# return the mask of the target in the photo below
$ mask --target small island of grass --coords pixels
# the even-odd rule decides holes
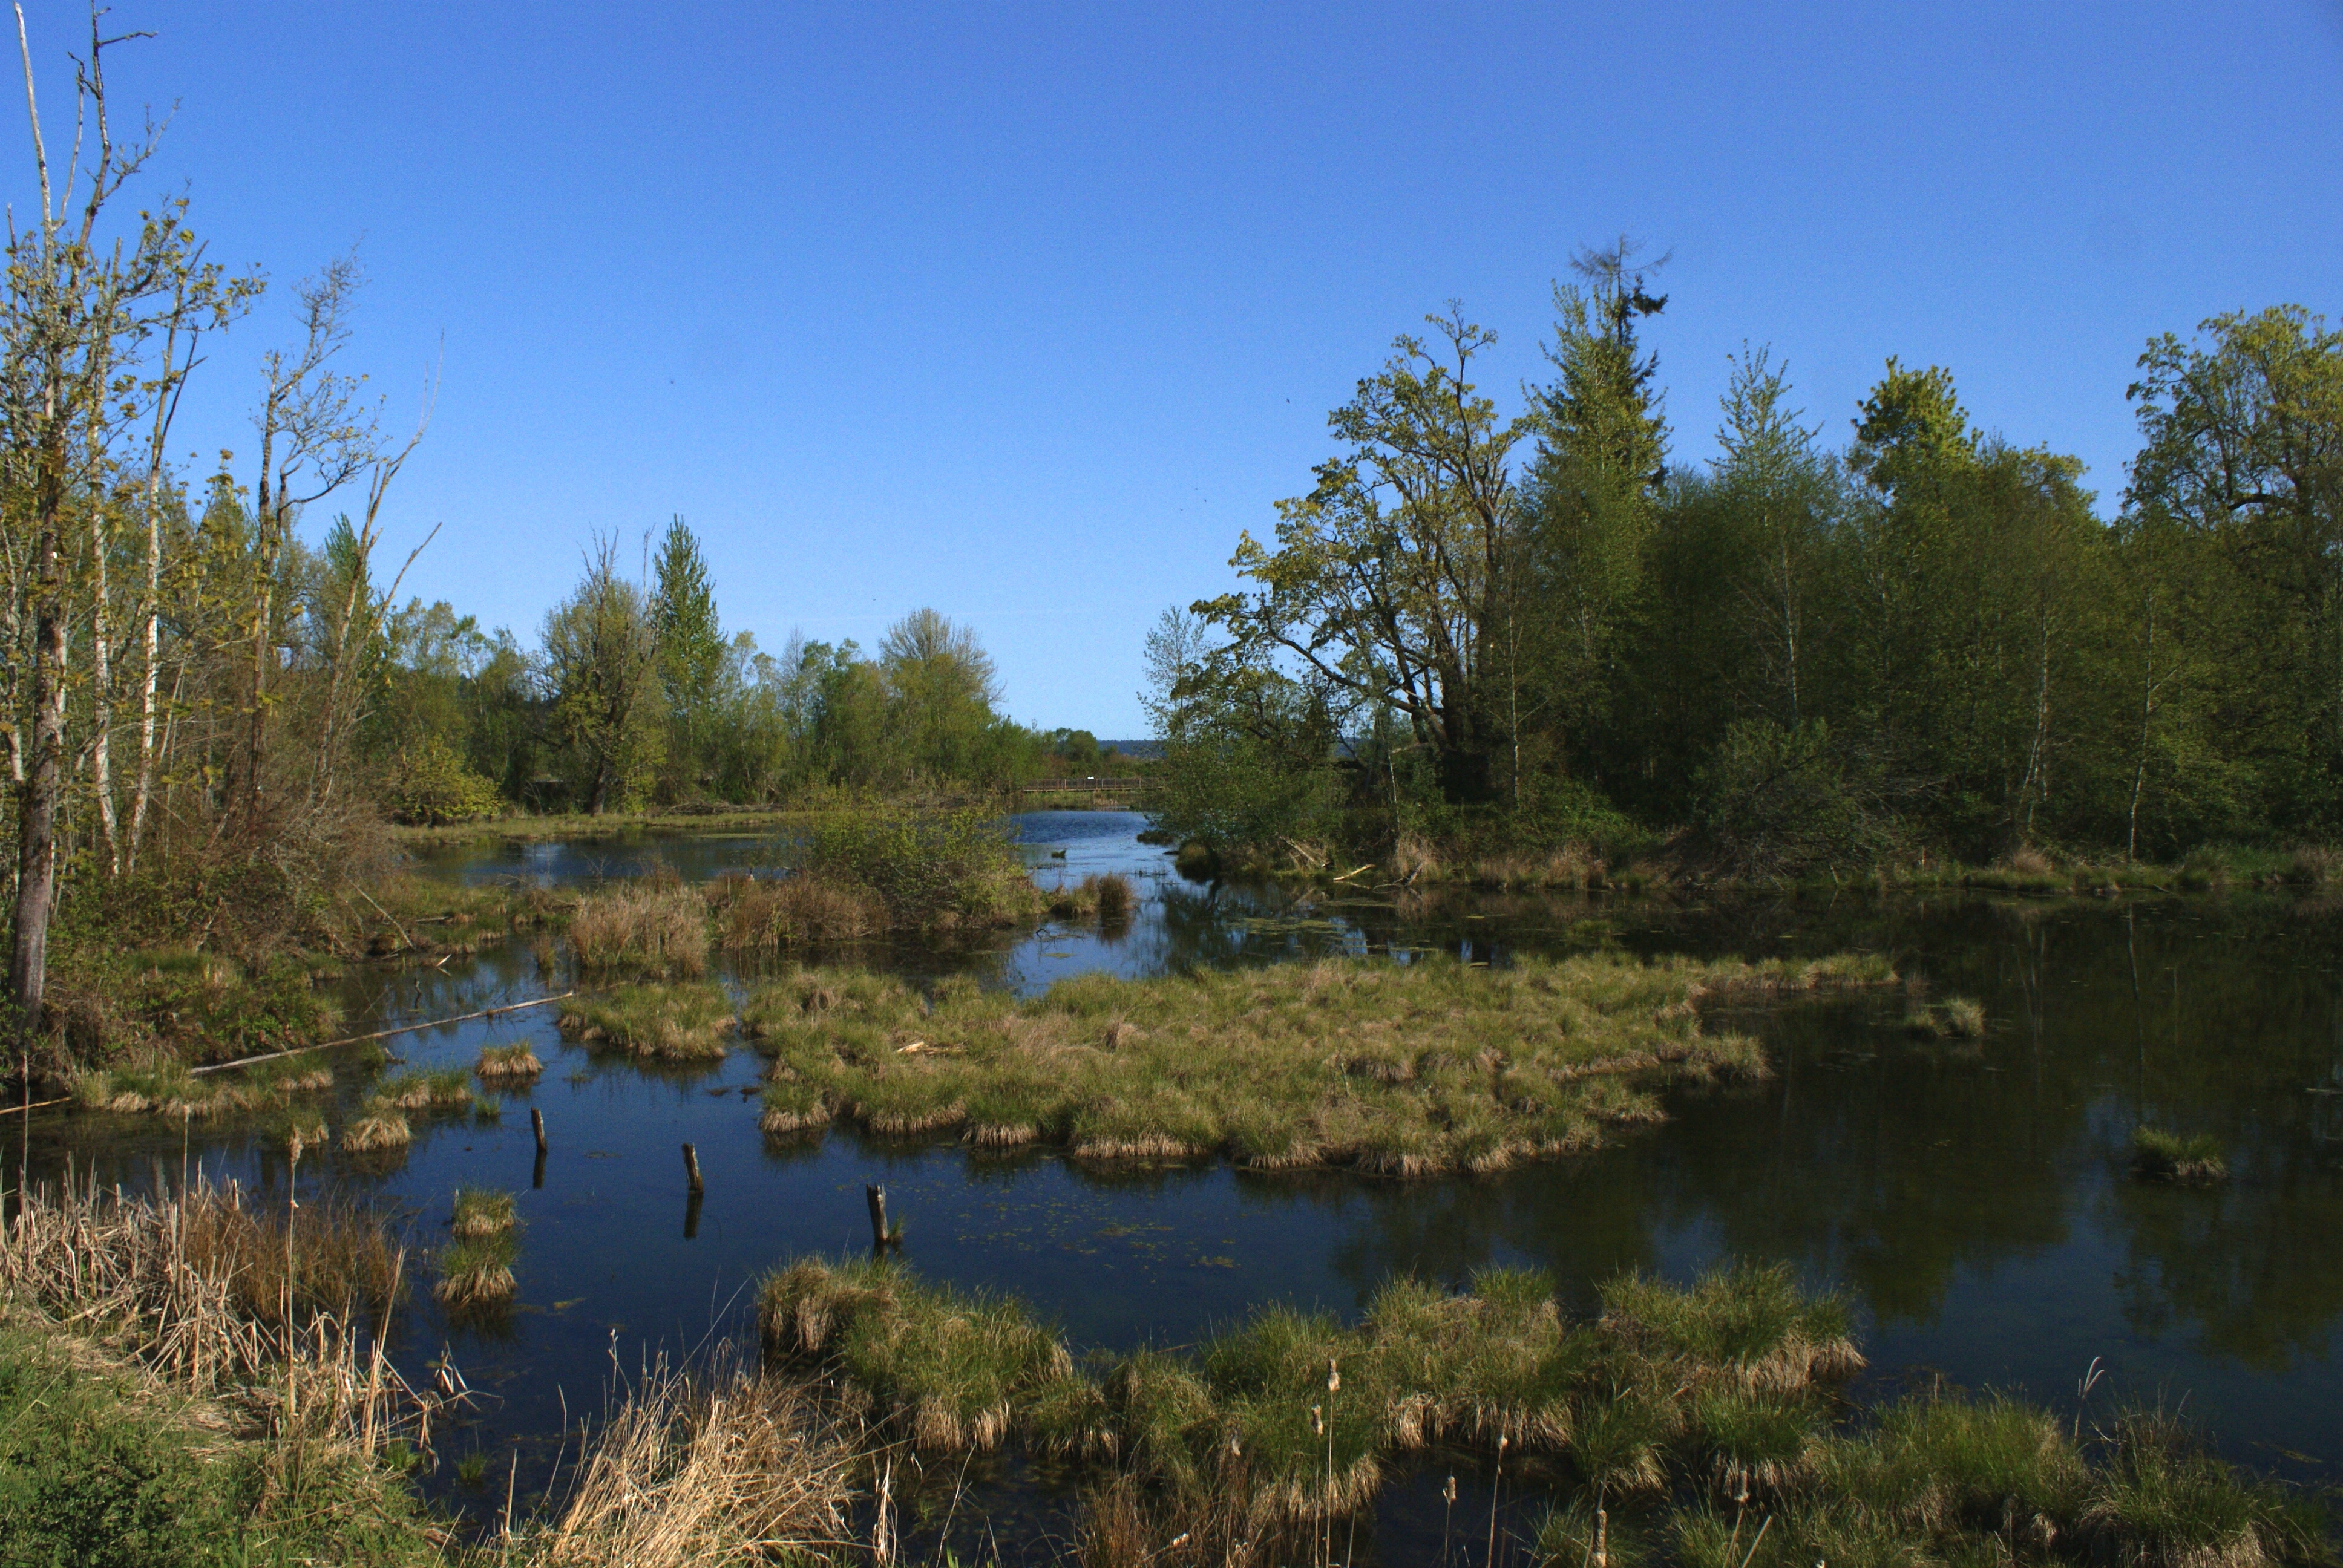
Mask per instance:
[[[1700,1003],[1713,996],[1786,997],[1893,981],[1885,959],[1862,955],[1764,965],[1604,956],[1523,960],[1503,970],[1444,960],[1326,962],[1141,980],[1091,975],[1061,981],[1041,999],[1021,1001],[961,978],[942,981],[929,999],[892,977],[834,970],[804,970],[760,990],[741,1010],[741,1029],[772,1057],[762,1125],[772,1134],[800,1132],[840,1120],[877,1136],[958,1135],[977,1147],[1053,1146],[1089,1160],[1224,1158],[1257,1170],[1341,1165],[1391,1177],[1498,1171],[1523,1159],[1593,1148],[1610,1126],[1661,1119],[1657,1091],[1670,1085],[1764,1075],[1765,1056],[1754,1038],[1705,1027]]]

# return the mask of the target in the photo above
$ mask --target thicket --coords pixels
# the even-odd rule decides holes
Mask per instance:
[[[1574,841],[1618,852],[1660,842],[1684,864],[1760,879],[1949,857],[1977,864],[2035,847],[2170,860],[2209,842],[2284,845],[2335,839],[2343,821],[2343,334],[2298,306],[2212,317],[2196,340],[2152,339],[2129,389],[2143,442],[2106,519],[2077,459],[1979,427],[1957,400],[1950,372],[1889,362],[1839,445],[1801,415],[1784,367],[1761,349],[1736,360],[1712,464],[1672,462],[1664,397],[1646,336],[1667,303],[1625,243],[1582,256],[1556,294],[1551,379],[1508,413],[1471,381],[1493,336],[1453,310],[1397,350],[1328,421],[1337,445],[1307,493],[1280,503],[1273,538],[1241,538],[1232,562],[1244,588],[1168,614],[1148,647],[1152,711],[1166,749],[1162,823],[1227,855],[1420,839],[1451,854],[1485,855]]]

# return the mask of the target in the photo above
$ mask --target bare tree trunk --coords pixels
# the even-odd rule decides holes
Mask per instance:
[[[45,989],[46,940],[54,895],[55,821],[61,786],[66,678],[66,623],[58,533],[60,501],[53,483],[36,501],[35,641],[31,697],[34,728],[29,765],[19,795],[19,838],[10,974],[11,990],[24,1027],[29,1033],[39,1028]],[[55,465],[60,477],[65,459],[57,452]]]
[[[91,639],[93,700],[91,757],[94,786],[109,872],[118,876],[122,870],[123,856],[111,767],[111,730],[114,713],[108,548],[103,500],[92,498],[90,543],[94,573]]]

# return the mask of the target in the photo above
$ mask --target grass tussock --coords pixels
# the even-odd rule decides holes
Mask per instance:
[[[438,1277],[433,1288],[434,1299],[455,1313],[476,1312],[506,1305],[518,1291],[511,1265],[518,1256],[518,1243],[509,1225],[501,1230],[475,1233],[459,1232],[433,1260]]]
[[[367,1102],[368,1111],[378,1113],[447,1111],[470,1108],[474,1100],[470,1071],[459,1067],[437,1071],[399,1073],[378,1082]]]
[[[508,1191],[461,1186],[455,1191],[450,1226],[452,1234],[460,1239],[476,1239],[505,1234],[513,1231],[518,1223],[515,1195]]]
[[[724,951],[740,954],[775,954],[799,948],[866,940],[885,933],[890,923],[884,900],[872,889],[809,869],[777,878],[729,877],[711,885],[706,894]]]
[[[407,1118],[395,1112],[368,1112],[345,1125],[339,1144],[345,1152],[365,1154],[404,1149],[414,1141],[412,1128]]]
[[[1905,1031],[1915,1038],[1930,1040],[1981,1038],[1986,1031],[1986,1014],[1981,1004],[1969,998],[1954,997],[1935,1003],[1916,1003],[1908,1008],[1904,1021]]]
[[[2133,1173],[2142,1179],[2182,1182],[2210,1182],[2227,1180],[2229,1172],[2218,1139],[2208,1133],[2185,1135],[2171,1131],[2143,1125],[2134,1131],[2130,1165]]]
[[[290,1060],[256,1064],[249,1068],[196,1075],[185,1061],[165,1058],[146,1066],[126,1066],[79,1073],[71,1080],[72,1096],[85,1109],[128,1115],[151,1115],[197,1120],[297,1109],[300,1097],[330,1089],[335,1081],[332,1070],[313,1060]]]
[[[586,895],[570,920],[569,936],[580,971],[596,976],[644,980],[696,979],[706,972],[709,941],[707,905],[699,894],[668,879],[657,877]]]
[[[1045,895],[1048,914],[1060,920],[1094,920],[1110,926],[1126,923],[1138,904],[1136,892],[1128,878],[1119,873],[1091,874]]]
[[[484,1047],[473,1070],[475,1075],[485,1082],[510,1081],[533,1080],[543,1072],[543,1064],[527,1042],[514,1042],[507,1044]]]
[[[1929,1394],[1855,1416],[1835,1391],[1861,1364],[1841,1301],[1800,1291],[1784,1268],[1724,1269],[1685,1288],[1633,1275],[1605,1284],[1598,1318],[1574,1322],[1544,1273],[1493,1268],[1459,1293],[1401,1279],[1381,1287],[1358,1322],[1271,1305],[1184,1353],[1151,1349],[1080,1362],[1019,1303],[927,1282],[893,1260],[797,1261],[766,1280],[759,1322],[769,1365],[816,1380],[852,1408],[930,1452],[971,1452],[1013,1442],[1088,1479],[1075,1543],[1084,1563],[1259,1564],[1325,1559],[1326,1524],[1369,1510],[1386,1482],[1427,1451],[1503,1463],[1510,1484],[1546,1488],[1556,1501],[1540,1533],[1547,1561],[1715,1568],[1805,1568],[1815,1562],[1924,1568],[1932,1563],[2091,1563],[2137,1568],[2266,1568],[2330,1562],[2320,1516],[2277,1487],[2240,1475],[2164,1417],[2126,1416],[2096,1440],[2079,1439],[2053,1414],[1999,1395]]]
[[[1079,976],[1031,1001],[947,982],[928,998],[892,978],[834,970],[805,970],[761,988],[740,1010],[742,1030],[775,1058],[764,1100],[769,1131],[794,1131],[840,1120],[880,1137],[957,1133],[976,1146],[1051,1145],[1089,1160],[1222,1157],[1257,1170],[1341,1165],[1398,1177],[1499,1171],[1521,1160],[1591,1148],[1613,1127],[1659,1119],[1656,1090],[1670,1084],[1763,1075],[1765,1059],[1754,1039],[1704,1028],[1700,1004],[1715,996],[1788,997],[1893,980],[1885,960],[1853,956],[1800,964],[1748,965],[1594,956],[1521,962],[1503,971],[1433,960],[1406,965],[1340,960],[1140,981]]]
[[[557,1023],[563,1035],[590,1044],[605,1044],[640,1057],[681,1060],[718,1060],[728,1053],[722,1036],[735,1022],[729,999],[721,987],[712,984],[661,986],[643,985],[622,987],[599,996],[576,999],[567,1004]]]

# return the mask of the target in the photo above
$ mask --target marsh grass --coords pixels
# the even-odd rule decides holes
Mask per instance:
[[[708,906],[699,892],[681,887],[669,873],[588,894],[580,900],[568,929],[572,948],[581,972],[598,976],[639,980],[697,979],[706,971],[709,943]]]
[[[860,1430],[824,1408],[803,1389],[720,1356],[689,1371],[655,1362],[625,1387],[550,1523],[523,1538],[510,1561],[578,1568],[724,1568],[868,1561],[853,1539],[855,1517],[873,1460]]]
[[[468,1109],[475,1101],[470,1070],[458,1067],[434,1071],[400,1073],[379,1082],[367,1101],[367,1108],[375,1113],[444,1111]]]
[[[2317,1511],[2272,1484],[2249,1481],[2209,1452],[2201,1441],[2173,1417],[2159,1412],[2134,1412],[2118,1419],[2111,1434],[2112,1459],[2094,1480],[2077,1523],[2097,1553],[2129,1568],[2260,1568],[2274,1563],[2331,1560],[2324,1537],[2329,1523]]]
[[[1969,998],[1953,997],[1939,1002],[1923,1004],[1916,1001],[1907,1009],[1903,1026],[1907,1034],[1925,1039],[1981,1038],[1986,1030],[1986,1015],[1981,1004]]]
[[[1500,1171],[1522,1160],[1593,1148],[1610,1128],[1660,1119],[1660,1086],[1763,1076],[1766,1060],[1755,1039],[1704,1028],[1700,1009],[1710,998],[1778,999],[1893,980],[1885,960],[1854,956],[1789,966],[1588,956],[1491,970],[1432,959],[1411,964],[1341,960],[1133,981],[1096,975],[1066,980],[1035,1000],[943,983],[928,998],[895,979],[838,970],[804,970],[760,988],[740,1010],[743,1030],[774,1059],[765,1101],[769,1130],[788,1132],[841,1120],[875,1137],[954,1133],[978,1147],[1055,1146],[1086,1161],[1222,1158],[1261,1170],[1345,1165],[1395,1177]]]
[[[402,1149],[413,1142],[412,1128],[407,1118],[395,1112],[368,1112],[345,1125],[339,1142],[344,1151],[356,1154],[376,1153]]]
[[[2134,1131],[2130,1168],[2141,1179],[2187,1182],[2209,1182],[2226,1180],[2229,1173],[2218,1139],[2208,1133],[2186,1135],[2142,1124]]]
[[[516,1292],[517,1283],[511,1266],[518,1255],[518,1243],[509,1228],[500,1231],[458,1235],[435,1255],[434,1263],[439,1277],[433,1288],[434,1298],[454,1313],[476,1312],[505,1306]]]
[[[557,1023],[563,1035],[590,1044],[603,1044],[642,1057],[683,1060],[718,1060],[728,1053],[721,1035],[735,1023],[729,997],[720,985],[706,984],[624,986],[598,996],[578,998],[567,1003]]]
[[[1049,915],[1061,920],[1095,919],[1106,926],[1116,926],[1127,922],[1137,904],[1137,895],[1129,879],[1121,873],[1091,874],[1044,895]]]
[[[509,1191],[461,1186],[455,1191],[450,1226],[452,1234],[458,1238],[477,1238],[504,1234],[515,1229],[517,1221],[515,1195]]]
[[[196,1076],[182,1060],[164,1059],[145,1066],[129,1066],[81,1073],[72,1081],[72,1094],[85,1108],[119,1114],[147,1114],[199,1120],[285,1109],[295,1105],[298,1097],[329,1089],[335,1081],[332,1070],[314,1061],[288,1060],[259,1064],[248,1069]]]
[[[973,809],[930,811],[880,808],[855,808],[825,814],[789,851],[794,873],[876,896],[889,930],[946,935],[983,930],[1035,918],[1042,900],[1005,825],[991,813]]]
[[[763,878],[732,877],[709,884],[706,896],[724,951],[739,954],[776,954],[802,947],[860,940],[884,933],[891,924],[884,900],[872,889],[818,870],[807,869],[782,876]]]
[[[485,1082],[534,1079],[543,1071],[543,1064],[527,1042],[514,1042],[484,1047],[473,1070],[475,1075]]]
[[[991,1448],[1016,1433],[1036,1451],[1135,1477],[1158,1502],[1134,1496],[1100,1505],[1139,1508],[1147,1530],[1160,1525],[1161,1498],[1271,1533],[1364,1510],[1405,1456],[1435,1446],[1574,1463],[1610,1493],[1662,1490],[1674,1472],[1727,1450],[1785,1483],[1807,1473],[1802,1455],[1824,1415],[1817,1391],[1861,1364],[1853,1352],[1818,1358],[1812,1345],[1844,1311],[1829,1301],[1794,1298],[1784,1311],[1749,1312],[1748,1302],[1774,1302],[1784,1277],[1740,1270],[1710,1277],[1664,1306],[1670,1286],[1632,1282],[1643,1318],[1573,1322],[1559,1311],[1551,1277],[1528,1271],[1486,1270],[1461,1294],[1401,1278],[1379,1289],[1358,1323],[1273,1304],[1214,1335],[1191,1355],[1150,1349],[1081,1364],[1017,1302],[931,1284],[891,1261],[800,1259],[766,1280],[758,1315],[769,1357],[833,1382],[843,1396],[932,1452]],[[1769,1368],[1767,1392],[1749,1393],[1751,1366]],[[1128,1518],[1098,1524],[1118,1536],[1140,1526]],[[1689,1326],[1656,1338],[1651,1322]]]

